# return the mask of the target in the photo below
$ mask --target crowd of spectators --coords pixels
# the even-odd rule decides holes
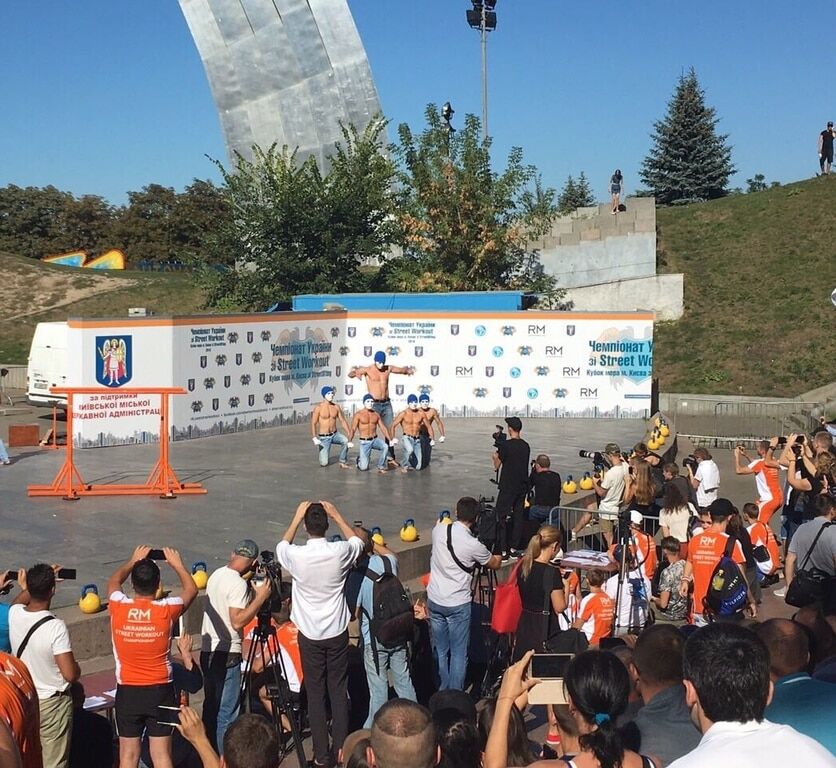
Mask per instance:
[[[605,447],[610,466],[593,482],[599,509],[572,524],[553,514],[560,497],[560,478],[542,453],[531,464],[518,419],[497,454],[501,502],[491,520],[498,545],[474,534],[483,506],[470,496],[458,500],[453,521],[440,521],[432,531],[427,600],[413,600],[398,578],[398,556],[326,501],[301,502],[274,553],[285,584],[264,576],[254,540],[240,540],[208,580],[197,663],[181,619],[198,592],[176,549],[164,549],[161,561],[179,578],[178,594],[162,595],[160,566],[141,545],[108,581],[107,594],[116,671],[116,749],[107,719],[84,711],[84,692],[67,625],[50,610],[59,567],[41,563],[2,578],[2,592],[19,587],[11,607],[0,603],[0,768],[194,767],[273,768],[292,756],[298,734],[311,735],[312,766],[490,768],[569,765],[578,768],[688,767],[714,764],[836,766],[833,714],[836,709],[836,461],[829,433],[798,442],[791,435],[779,457],[777,440],[761,443],[755,461],[734,464],[739,474],[764,474],[756,486],[771,498],[737,508],[719,493],[720,471],[707,450],[697,450],[684,472],[639,445],[628,457],[613,443]],[[515,634],[489,640],[474,604],[473,583],[515,559],[509,578],[518,590],[521,612]],[[790,590],[800,574],[811,599],[791,618],[756,621],[761,588],[783,569]],[[542,682],[530,672],[533,655],[565,652],[572,656],[560,675],[561,693],[547,706],[529,704],[529,693]],[[592,522],[598,522],[608,566],[575,567],[563,546],[584,539]],[[776,466],[788,470],[780,540],[773,529]],[[725,611],[718,573],[743,589],[743,599]],[[362,680],[352,679],[349,626],[356,618]],[[474,676],[473,648],[492,641],[481,675]],[[548,723],[541,744],[528,739],[536,721]],[[202,708],[189,706],[189,695],[202,690]]]

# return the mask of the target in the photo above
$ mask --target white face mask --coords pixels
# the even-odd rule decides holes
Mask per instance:
[[[378,370],[383,370],[384,366],[385,368],[385,363],[375,362],[375,365]]]
[[[330,403],[333,402],[335,396],[333,392],[327,392],[325,396],[325,400]]]
[[[421,409],[425,410],[429,410],[430,408],[430,403],[426,401],[424,401],[420,403],[420,405]]]
[[[410,403],[408,407],[409,407],[409,409],[413,411],[417,411],[418,407],[417,403]]]
[[[372,400],[368,400],[364,403],[364,407],[368,410],[373,410],[374,406],[374,401]]]

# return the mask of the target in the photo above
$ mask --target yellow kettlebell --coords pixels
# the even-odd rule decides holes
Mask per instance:
[[[666,437],[662,434],[661,430],[657,432],[656,437],[656,442],[659,447],[663,446],[664,445],[666,441]]]
[[[418,532],[413,519],[410,518],[405,520],[402,528],[400,532],[400,537],[403,542],[415,542],[418,538]]]
[[[568,475],[566,480],[563,484],[562,489],[564,493],[569,494],[575,494],[577,491],[577,485],[573,479],[572,475]]]
[[[654,424],[657,428],[661,426],[662,421],[660,417],[657,417],[655,420]]]
[[[208,581],[207,564],[203,561],[196,561],[192,567],[192,578],[196,586],[199,590],[203,590],[206,588]]]
[[[438,523],[442,524],[451,525],[452,521],[451,515],[449,510],[442,510],[440,514],[438,519]]]
[[[662,437],[666,437],[670,435],[670,430],[668,426],[664,421],[661,426],[659,428],[659,432]]]
[[[381,546],[385,546],[385,542],[379,527],[372,527],[372,534],[371,538],[373,542]]]
[[[594,488],[594,484],[589,472],[584,472],[584,476],[580,481],[579,486],[581,490],[591,490]]]
[[[647,441],[647,445],[648,449],[652,451],[658,449],[660,444],[659,443],[654,435]]]
[[[96,584],[88,584],[81,588],[81,597],[79,601],[79,607],[83,614],[95,614],[101,610],[101,600],[98,593]]]

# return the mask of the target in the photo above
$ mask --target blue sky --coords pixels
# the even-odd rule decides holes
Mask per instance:
[[[679,74],[693,66],[733,145],[737,186],[758,171],[782,183],[810,176],[817,170],[816,139],[828,119],[836,119],[833,92],[833,0],[805,0],[802,11],[785,0],[765,0],[757,4],[714,0],[686,4],[664,0],[563,2],[559,0],[498,0],[499,27],[489,38],[490,122],[497,162],[514,144],[524,147],[526,159],[538,166],[547,184],[560,188],[567,175],[585,171],[597,196],[604,198],[609,175],[616,166],[624,172],[628,192],[640,184],[636,173],[649,147],[652,122],[662,116]],[[223,140],[203,68],[176,0],[3,0],[0,4],[0,68],[0,184],[47,185],[124,202],[127,192],[153,182],[181,189],[194,178],[218,178],[206,155],[226,160]],[[481,110],[479,35],[464,22],[469,0],[350,0],[388,119],[421,127],[425,103],[451,101],[459,118]]]

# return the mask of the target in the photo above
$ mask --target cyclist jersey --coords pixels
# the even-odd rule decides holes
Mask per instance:
[[[756,485],[760,503],[775,500],[781,503],[783,495],[779,479],[778,467],[771,467],[766,465],[763,459],[756,459],[747,466],[755,473]]]
[[[601,640],[611,634],[614,609],[614,604],[611,598],[604,592],[592,592],[582,599],[579,610],[579,618],[585,620],[582,629],[591,646],[597,646]]]

